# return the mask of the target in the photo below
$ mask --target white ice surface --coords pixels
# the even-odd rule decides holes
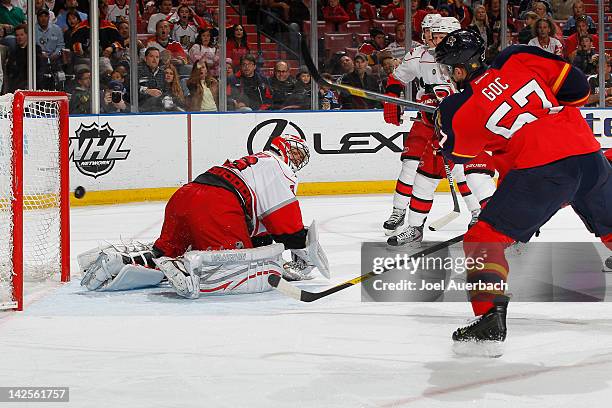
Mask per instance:
[[[509,310],[509,334],[503,358],[496,359],[462,358],[452,355],[450,333],[472,315],[468,303],[361,303],[358,285],[310,304],[299,303],[276,293],[205,298],[193,302],[178,298],[168,287],[121,293],[90,293],[78,286],[78,276],[69,284],[30,288],[24,313],[0,313],[0,386],[70,386],[70,403],[42,404],[46,407],[456,407],[584,407],[607,406],[612,397],[612,305],[608,303],[513,303]],[[380,226],[391,208],[391,196],[301,197],[305,223],[317,218],[322,246],[327,250],[333,275],[331,284],[321,278],[301,284],[315,291],[360,275],[360,242],[385,240]],[[138,238],[143,241],[153,240],[161,229],[164,203],[74,208],[71,217],[73,272],[77,254],[107,240]],[[564,209],[546,225],[539,240],[594,241],[570,209]],[[441,232],[427,232],[426,239],[447,239],[461,232],[469,218],[465,214]],[[435,219],[451,209],[448,195],[438,196],[430,219]]]

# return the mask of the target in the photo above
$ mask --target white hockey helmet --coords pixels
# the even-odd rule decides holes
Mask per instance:
[[[422,29],[429,29],[436,20],[442,17],[440,14],[427,14],[423,19],[421,25]]]
[[[447,34],[462,28],[459,22],[455,17],[440,17],[432,23],[431,30],[432,33],[445,33]]]
[[[278,136],[271,140],[269,150],[279,156],[285,163],[289,165],[292,170],[296,172],[305,166],[309,162],[310,154],[309,149],[304,140],[298,136],[286,134],[281,136]]]

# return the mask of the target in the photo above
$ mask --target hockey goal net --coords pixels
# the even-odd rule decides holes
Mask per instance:
[[[67,282],[70,278],[69,269],[68,118],[68,102],[65,94],[57,92],[16,91],[16,93],[0,97],[0,309],[23,309],[23,281],[48,279],[53,276]]]

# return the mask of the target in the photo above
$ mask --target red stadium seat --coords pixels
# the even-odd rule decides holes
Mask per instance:
[[[324,34],[325,40],[325,49],[331,54],[344,49],[353,45],[353,33],[337,33],[332,34],[326,33]]]
[[[318,21],[317,24],[318,30],[318,34],[322,34],[325,32],[326,28],[326,22],[324,21]],[[310,25],[311,27],[310,21],[304,21],[303,28],[304,33],[309,33],[310,31]]]
[[[359,33],[368,32],[370,29],[370,22],[366,20],[360,20],[358,21],[348,21],[346,24],[345,22],[346,32],[355,33]]]

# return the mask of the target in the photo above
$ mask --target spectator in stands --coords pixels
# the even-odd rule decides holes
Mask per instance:
[[[230,80],[230,79],[234,78],[235,74],[234,69],[232,64],[232,60],[230,58],[226,58],[226,76],[228,84]]]
[[[493,29],[491,37],[492,44],[485,50],[485,60],[487,64],[490,64],[501,51],[502,49],[502,40],[500,34],[500,29]],[[507,33],[507,46],[512,44],[512,31],[514,30],[513,26],[509,26]]]
[[[464,0],[454,0],[450,6],[451,10],[451,14],[460,22],[462,28],[467,28],[472,22],[473,15],[471,9],[464,2]]]
[[[349,16],[345,9],[339,4],[339,0],[329,0],[328,5],[323,8],[323,15],[326,22],[334,23],[336,30],[338,30],[339,24],[349,21]]]
[[[586,75],[592,75],[597,73],[599,56],[594,48],[590,34],[586,34],[580,37],[580,42],[577,49],[571,53],[569,59],[572,64],[577,67]]]
[[[61,61],[62,54],[65,44],[62,30],[56,25],[50,22],[50,15],[49,10],[45,8],[42,8],[37,11],[37,23],[35,27],[35,34],[36,42],[40,45],[43,52],[43,56],[49,58],[51,64],[57,67]]]
[[[62,9],[58,13],[55,23],[64,31],[69,30],[69,26],[67,22],[67,17],[69,12],[76,12],[79,17],[79,21],[83,21],[87,20],[87,14],[82,12],[77,9],[79,4],[77,0],[66,0]]]
[[[11,4],[11,0],[0,0],[0,29],[4,34],[0,40],[1,44],[8,46],[11,51],[15,48],[15,40],[14,31],[16,26],[26,22],[26,17],[22,9]]]
[[[122,41],[123,49],[115,51],[115,63],[120,61],[124,61],[129,62],[130,60],[129,49],[131,44],[130,37],[129,23],[124,21],[120,21],[116,26],[119,33],[121,41]],[[136,39],[136,43],[138,54],[140,55],[145,46],[140,40]]]
[[[380,28],[375,27],[370,30],[370,38],[360,45],[358,52],[365,55],[368,59],[368,64],[373,66],[379,63],[377,55],[379,52],[386,48],[387,44],[386,34]]]
[[[101,106],[101,111],[104,113],[126,113],[130,112],[130,106],[125,97],[126,91],[124,84],[120,81],[112,80],[105,86],[103,86],[103,92]]]
[[[259,110],[266,110],[272,105],[272,95],[268,80],[256,71],[256,61],[254,56],[250,54],[246,54],[241,58],[240,70],[235,75],[232,81],[227,81],[230,88],[230,97],[228,98],[233,104],[235,110]]]
[[[612,77],[611,75],[612,69],[610,65],[610,56],[606,55],[605,58],[604,83],[605,89],[604,88],[605,98],[605,106],[607,107],[612,106]],[[598,73],[587,78],[589,84],[591,88],[591,93],[589,96],[586,106],[599,106],[600,89],[599,86],[599,78]]]
[[[406,52],[406,30],[405,23],[397,22],[394,28],[394,41],[389,44],[386,49],[388,51],[392,54],[394,58],[402,59]]]
[[[28,45],[27,26],[23,24],[15,26],[14,31],[16,43],[16,47],[9,51],[6,67],[5,82],[7,82],[6,88],[8,92],[13,92],[18,89],[28,89],[28,73],[26,68],[28,65]],[[42,56],[42,51],[39,45],[36,45],[37,61],[37,82],[41,81],[42,70],[40,69]]]
[[[533,35],[535,24],[539,17],[536,13],[532,11],[528,11],[525,15],[525,26],[520,30],[518,34],[518,38],[519,44],[528,44],[531,39],[534,38],[534,33]]]
[[[112,22],[116,24],[123,21],[128,22],[129,20],[129,7],[128,0],[114,0],[114,4],[109,5],[109,9],[107,19]]]
[[[337,93],[329,87],[322,84],[319,88],[319,110],[337,110],[341,108],[339,101],[339,97]],[[327,73],[322,73],[322,78],[330,82],[333,82],[333,78],[331,74]]]
[[[163,111],[184,111],[186,107],[186,101],[184,93],[179,80],[179,76],[176,68],[172,65],[167,65],[164,69],[164,85],[162,89],[162,97],[161,101]]]
[[[380,84],[380,88],[384,90],[387,86],[387,81],[389,76],[393,71],[395,67],[395,58],[390,52],[384,51],[379,54],[380,64],[381,68],[378,73],[379,78],[378,80]]]
[[[187,82],[187,86],[189,90],[188,105],[189,110],[194,111],[217,111],[219,89],[217,80],[210,75],[204,62],[199,63],[194,65],[190,76]]]
[[[35,0],[35,14],[36,16],[39,10],[46,9],[49,13],[49,17],[51,22],[54,22],[56,18],[55,19],[55,15],[52,10],[46,5],[44,0]]]
[[[492,45],[492,32],[489,24],[485,6],[481,5],[477,5],[474,9],[474,17],[471,24],[468,27],[468,29],[477,33],[482,37],[484,41],[486,46]]]
[[[308,7],[303,0],[288,0],[289,7],[289,23],[297,24],[299,32],[302,32],[304,27],[304,21],[310,21],[310,12]]]
[[[400,7],[403,11],[403,4],[402,0],[392,0],[390,3],[385,6],[381,8],[380,15],[381,18],[391,20],[396,19],[395,17],[394,10],[396,9],[400,9]]]
[[[200,28],[211,27],[217,26],[216,22],[217,18],[216,19],[215,13],[212,9],[208,8],[206,0],[195,0],[194,13],[194,19]]]
[[[159,4],[159,12],[154,14],[150,17],[148,21],[147,32],[150,34],[155,34],[157,31],[157,24],[159,21],[166,20],[170,18],[172,14],[172,0],[161,0]]]
[[[278,61],[275,65],[274,70],[274,74],[270,81],[270,85],[272,93],[272,105],[271,109],[279,110],[284,106],[287,99],[295,90],[296,82],[294,78],[290,74],[290,68],[286,61]]]
[[[347,75],[353,73],[355,68],[353,59],[352,59],[347,55],[343,55],[339,60],[340,69],[342,77],[342,78]]]
[[[207,28],[203,30],[200,30],[194,44],[192,46],[189,50],[189,57],[192,64],[194,64],[200,61],[204,61],[210,69],[210,74],[214,77],[219,77],[219,50],[214,41],[217,31],[217,28]]]
[[[583,15],[577,18],[576,23],[576,29],[577,31],[568,37],[565,42],[565,52],[568,59],[572,61],[573,57],[572,55],[577,49],[580,38],[584,36],[589,35],[588,28],[588,22],[586,16]],[[599,39],[598,35],[594,34],[591,38],[592,44],[598,44]]]
[[[143,112],[152,112],[161,110],[161,100],[162,90],[164,86],[164,73],[160,66],[160,52],[158,48],[154,47],[148,47],[145,52],[145,64],[138,64],[139,96],[139,109]]]
[[[372,20],[376,18],[376,8],[371,4],[365,0],[352,0],[347,3],[346,10],[349,16],[349,20],[353,21],[360,20]]]
[[[536,46],[553,54],[561,56],[563,55],[563,47],[560,41],[554,37],[555,33],[555,26],[551,19],[547,17],[548,18],[539,18],[536,22],[534,28],[534,37],[529,41],[528,45]]]
[[[115,25],[106,20],[106,16],[108,8],[107,0],[98,0],[99,16],[99,42],[98,49],[101,55],[109,59],[114,51],[122,48],[123,42]],[[90,45],[90,28],[89,21],[85,20],[80,23],[72,33],[72,51],[77,56],[88,56]]]
[[[308,110],[312,107],[311,98],[312,93],[311,80],[311,76],[308,70],[305,66],[301,66],[296,76],[296,81],[294,90],[292,94],[288,96],[285,104],[287,108],[294,109]]]
[[[532,10],[537,14],[539,18],[548,18],[554,27],[555,34],[550,34],[561,42],[564,40],[562,31],[559,25],[551,19],[550,6],[546,3],[542,1],[535,1],[532,5]]]
[[[573,4],[573,0],[550,0],[551,6],[553,13],[553,18],[556,20],[567,20],[572,13]]]
[[[354,58],[354,68],[353,72],[346,74],[342,77],[341,83],[347,85],[376,92],[381,92],[378,82],[375,77],[367,72],[368,62],[367,56],[358,52]],[[381,104],[378,102],[351,95],[346,92],[342,92],[341,95],[342,109],[367,109],[380,108]]]
[[[576,24],[579,19],[584,16],[586,19],[588,27],[588,33],[593,34],[597,33],[596,26],[592,18],[586,15],[584,8],[584,3],[580,0],[576,0],[573,5],[573,15],[569,17],[563,28],[563,35],[568,36],[576,32]]]
[[[82,21],[80,15],[77,11],[68,11],[65,16],[65,21],[67,25],[67,29],[64,32],[64,39],[65,47],[71,50],[73,46],[73,41],[72,37],[73,33],[77,28]]]
[[[195,41],[198,34],[198,27],[193,21],[191,8],[183,5],[178,8],[176,13],[171,16],[169,21],[173,24],[171,31],[171,39],[180,43],[186,53]]]
[[[182,46],[178,42],[174,41],[170,38],[170,22],[165,20],[161,20],[157,22],[156,31],[157,29],[155,37],[150,37],[146,44],[146,48],[155,47],[162,53],[162,60],[167,61],[178,67],[182,66],[188,63],[188,58],[186,53]]]
[[[525,17],[525,13],[530,10],[536,12],[534,3],[540,2],[544,5],[547,17],[552,17],[552,9],[548,1],[549,0],[521,0],[519,7],[519,18],[524,19]],[[541,17],[545,17],[543,16],[538,13]]]
[[[227,34],[226,53],[226,57],[231,58],[235,71],[241,64],[241,59],[250,52],[247,41],[247,35],[243,26],[239,24],[235,24],[228,30]]]
[[[83,68],[77,72],[77,86],[72,94],[70,99],[69,110],[71,114],[86,114],[91,112],[91,71],[87,68]]]

